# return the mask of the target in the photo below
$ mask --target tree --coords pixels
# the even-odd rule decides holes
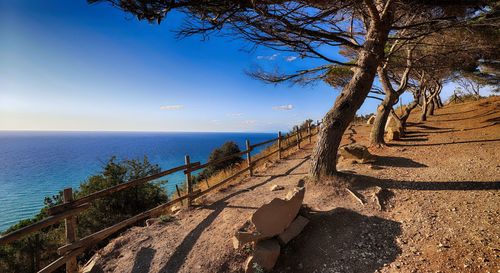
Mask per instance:
[[[297,53],[302,57],[322,60],[324,64],[291,73],[267,73],[260,70],[252,73],[256,78],[273,83],[288,81],[299,83],[306,83],[325,78],[330,68],[338,65],[351,68],[353,74],[331,108],[324,117],[318,141],[314,150],[311,173],[314,177],[337,174],[336,164],[337,152],[343,134],[370,91],[378,67],[384,59],[386,42],[390,40],[412,40],[432,31],[449,26],[450,21],[457,23],[474,17],[481,8],[493,1],[481,0],[448,1],[444,0],[428,1],[376,0],[306,1],[259,1],[247,0],[237,1],[195,0],[174,0],[170,1],[156,0],[90,0],[90,2],[109,2],[113,5],[133,14],[138,18],[160,23],[171,10],[179,10],[187,15],[189,24],[179,31],[181,35],[208,34],[224,28],[258,46],[264,46],[277,50]],[[335,56],[340,46],[352,51],[355,55],[354,62],[344,61]],[[405,31],[412,30],[410,35],[405,35]]]
[[[206,168],[199,174],[195,178],[196,182],[206,179],[220,171],[231,167],[242,162],[243,161],[242,156],[238,155],[241,151],[239,147],[235,142],[231,141],[227,141],[220,147],[213,150],[209,155],[208,162],[215,162]],[[221,161],[221,159],[228,157],[228,159]]]

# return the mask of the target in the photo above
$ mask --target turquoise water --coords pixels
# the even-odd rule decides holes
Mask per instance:
[[[244,151],[245,139],[249,139],[252,144],[276,137],[276,134],[260,133],[166,133],[96,132],[0,132],[0,232],[20,220],[34,216],[43,205],[44,197],[56,194],[61,190],[67,187],[75,188],[88,177],[99,172],[103,166],[112,155],[116,155],[120,159],[142,158],[146,154],[152,163],[159,164],[164,170],[184,164],[184,155],[189,154],[192,162],[199,161],[204,163],[212,150],[229,140],[234,140]],[[171,194],[176,185],[183,182],[184,177],[182,171],[165,177],[169,181],[165,187]]]

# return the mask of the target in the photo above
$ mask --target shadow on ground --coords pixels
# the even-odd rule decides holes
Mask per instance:
[[[235,196],[252,190],[268,183],[279,177],[289,175],[307,161],[311,156],[306,156],[300,161],[282,174],[272,175],[260,183],[243,189],[230,194],[212,204],[207,206],[203,206],[203,208],[212,210],[212,212],[192,230],[190,231],[168,259],[166,263],[158,272],[162,273],[179,272],[187,257],[201,235],[213,222],[222,212],[225,208],[232,207],[228,205],[228,200]],[[153,258],[152,256],[146,260],[149,265]],[[245,209],[255,209],[250,207],[245,207]]]
[[[354,189],[362,189],[376,186],[387,189],[423,190],[452,190],[456,191],[477,190],[500,190],[500,182],[496,181],[487,182],[467,181],[445,181],[441,182],[433,181],[417,181],[419,182],[412,181],[384,179],[368,176],[358,174],[342,173],[342,180],[347,181]]]
[[[401,252],[396,242],[396,237],[401,234],[401,223],[374,216],[366,216],[345,208],[337,208],[327,212],[311,213],[307,216],[311,221],[301,234],[283,249],[277,264],[273,272],[350,272],[375,272],[385,264],[393,262]]]
[[[411,168],[418,168],[427,167],[427,165],[414,161],[414,160],[403,157],[389,156],[377,156],[376,160],[373,165],[382,166],[402,167]]]

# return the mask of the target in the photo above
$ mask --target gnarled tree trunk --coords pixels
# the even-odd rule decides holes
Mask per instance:
[[[426,121],[427,119],[427,109],[428,103],[426,93],[426,91],[425,88],[421,96],[422,102],[421,110],[421,114],[420,121]]]
[[[379,147],[385,145],[384,135],[385,131],[385,127],[393,106],[397,100],[397,96],[387,91],[384,99],[377,109],[377,113],[374,121],[370,136],[372,146],[377,146]]]
[[[310,173],[313,177],[318,178],[324,175],[328,176],[337,174],[336,164],[338,149],[343,135],[346,129],[354,117],[356,112],[363,103],[371,88],[378,66],[381,62],[384,55],[384,47],[388,38],[389,28],[389,18],[376,22],[371,22],[366,35],[366,40],[363,47],[359,52],[357,61],[357,65],[350,81],[344,88],[339,96],[338,96],[332,109],[330,109],[323,119],[318,141],[315,146]]]
[[[434,99],[430,99],[428,103],[427,115],[432,116],[434,115],[434,111],[435,107]]]
[[[405,108],[403,113],[400,117],[400,121],[403,128],[407,127],[406,126],[406,123],[409,116],[412,110],[418,106],[418,98],[419,97],[415,98],[413,102],[412,102]]]

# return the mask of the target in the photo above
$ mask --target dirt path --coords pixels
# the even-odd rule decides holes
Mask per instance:
[[[344,183],[331,182],[331,187],[307,182],[305,201],[311,221],[302,234],[283,249],[274,272],[500,272],[500,98],[491,98],[483,101],[451,106],[440,109],[426,123],[416,123],[417,111],[411,118],[407,136],[400,141],[393,142],[389,148],[371,151],[379,157],[374,165],[339,162],[339,168],[349,175]],[[173,222],[130,229],[103,249],[98,264],[104,272],[239,272],[247,253],[233,251],[230,239],[235,230],[261,205],[276,197],[282,197],[301,178],[305,177],[309,168],[309,155],[312,148],[309,144],[304,149],[258,173],[251,179],[246,179],[234,186],[210,196],[209,205],[183,212]],[[346,136],[345,143],[356,142],[367,145],[370,127],[366,125],[355,125]],[[362,205],[352,198],[341,185],[346,184],[363,195],[367,204]],[[383,207],[382,212],[372,195],[380,188],[384,189],[380,196]],[[284,191],[271,192],[269,188],[276,183],[285,187]]]

